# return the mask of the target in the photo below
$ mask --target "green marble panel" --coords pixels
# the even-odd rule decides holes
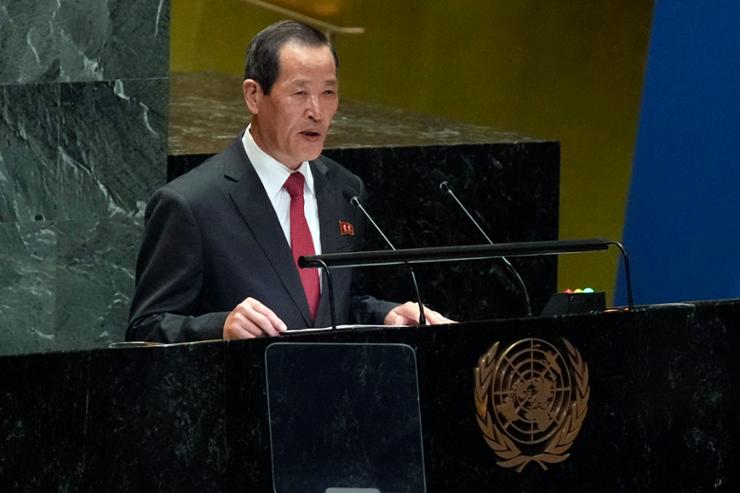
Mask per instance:
[[[0,355],[73,350],[107,346],[111,342],[123,339],[133,284],[135,259],[141,236],[144,206],[151,192],[166,181],[166,164],[169,34],[169,0],[104,0],[0,0]]]
[[[17,221],[24,222],[52,219],[55,215],[56,204],[51,195],[56,186],[53,170],[55,169],[59,128],[59,89],[57,85],[44,84],[0,86],[0,223]]]
[[[169,45],[169,0],[111,0],[103,2],[96,0],[65,0],[59,16],[60,32],[60,81],[85,81],[158,77],[166,77],[168,73]]]
[[[103,2],[96,0],[37,0],[30,2],[19,0],[0,0],[0,43],[2,54],[0,58],[0,84],[22,84],[32,82],[111,80],[117,78],[167,77],[169,60],[169,0],[111,0]]]
[[[56,346],[57,340],[53,327],[54,308],[56,295],[55,288],[57,235],[52,225],[48,223],[27,224],[17,223],[0,224],[0,355],[28,353],[53,350]]]
[[[149,195],[165,180],[167,80],[162,79],[61,84],[61,119],[60,152],[58,163],[59,188],[53,192],[60,208],[59,215],[67,219],[112,216],[135,215],[141,212]]]
[[[16,0],[0,0],[0,84],[22,84],[32,82],[44,82],[57,80],[59,75],[59,37],[58,26],[55,20],[61,7],[60,0],[36,0],[32,1]]]
[[[124,340],[130,299],[133,292],[135,262],[143,226],[143,216],[99,219],[75,220],[60,222],[58,230],[58,252],[54,290],[56,294],[53,329],[55,336],[55,350],[69,350],[100,347],[106,347],[109,343]]]

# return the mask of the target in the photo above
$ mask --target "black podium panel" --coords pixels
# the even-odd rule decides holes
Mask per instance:
[[[396,383],[398,392],[377,401],[409,410],[414,394],[409,362],[415,359],[422,437],[423,469],[427,492],[465,492],[486,489],[518,492],[669,491],[674,492],[739,491],[737,466],[740,462],[740,333],[740,301],[643,307],[635,311],[550,318],[513,319],[416,328],[384,328],[288,335],[283,338],[1,358],[0,368],[0,486],[2,490],[272,492],[275,445],[270,433],[291,418],[289,402],[283,403],[283,418],[273,414],[273,386],[283,377],[282,389],[305,381],[298,367],[289,366],[290,352],[309,343],[332,348],[371,346],[390,351],[403,347],[397,362],[409,371],[401,372],[369,352],[326,355],[313,360],[340,374],[335,383],[348,389],[358,376],[368,380],[359,390],[384,389]],[[411,416],[401,423],[397,413],[392,425],[379,432],[379,442],[411,443],[403,438],[418,434],[418,421]],[[331,438],[345,440],[333,450],[363,453],[364,440],[346,422]],[[329,387],[328,373],[319,389],[299,388],[305,401],[295,405],[305,419],[310,401]],[[304,422],[284,433],[278,453],[303,453],[291,447],[290,435],[299,429],[314,434]],[[266,360],[277,344],[287,349],[273,374]],[[416,450],[397,445],[397,450],[374,453],[381,460],[397,452],[413,462]],[[380,409],[352,398],[346,409],[365,407],[380,421]],[[324,406],[327,413],[338,413],[342,407],[336,397],[333,404]],[[339,460],[318,450],[313,459]],[[359,471],[369,477],[374,465]],[[300,488],[300,475],[290,480]]]
[[[397,344],[287,343],[276,343],[266,347],[265,356],[274,490],[279,493],[323,492],[330,488],[359,489],[374,489],[382,493],[420,493],[425,492],[419,404],[415,356],[412,347]]]

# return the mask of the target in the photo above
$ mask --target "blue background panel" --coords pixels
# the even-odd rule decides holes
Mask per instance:
[[[623,239],[632,260],[636,303],[651,303],[740,297],[740,125],[740,2],[729,0],[706,2],[664,0],[656,3],[632,180]],[[619,272],[616,303],[625,304],[624,276]]]

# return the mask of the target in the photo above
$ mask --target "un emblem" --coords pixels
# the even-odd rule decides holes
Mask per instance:
[[[547,465],[564,461],[570,456],[568,452],[580,430],[587,412],[590,391],[589,384],[588,368],[577,349],[566,339],[562,339],[566,352],[566,357],[553,345],[545,340],[531,338],[520,340],[501,352],[497,341],[480,359],[474,371],[475,383],[475,402],[478,424],[486,441],[500,459],[496,464],[506,468],[515,468],[520,473],[529,462],[536,462],[546,471]]]

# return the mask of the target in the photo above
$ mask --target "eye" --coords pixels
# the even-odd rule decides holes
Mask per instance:
[[[336,91],[334,90],[325,90],[323,95],[332,96],[336,94]]]
[[[305,90],[299,90],[294,94],[301,96],[303,96],[307,94]]]

